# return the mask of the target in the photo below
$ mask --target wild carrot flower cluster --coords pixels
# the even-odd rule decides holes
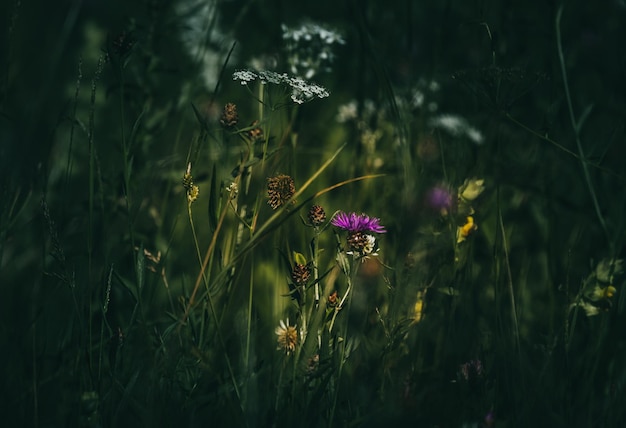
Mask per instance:
[[[255,71],[247,69],[234,72],[232,76],[234,81],[240,81],[241,85],[246,85],[257,80],[262,84],[268,84],[283,85],[291,89],[291,100],[295,103],[300,104],[317,98],[321,99],[330,96],[329,92],[323,87],[314,83],[309,82],[297,76],[291,76],[286,73],[279,73],[267,70],[261,71]]]

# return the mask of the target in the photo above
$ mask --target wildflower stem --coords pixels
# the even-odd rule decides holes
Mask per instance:
[[[199,260],[201,267],[192,293],[178,327],[179,331],[188,319],[191,309],[195,302],[195,297],[202,281],[205,283],[206,292],[211,314],[216,327],[217,336],[224,351],[224,356],[227,366],[230,378],[240,407],[243,413],[244,411],[240,393],[237,383],[224,340],[219,327],[220,324],[216,312],[211,293],[208,288],[208,282],[206,278],[205,273],[215,247],[219,233],[224,222],[225,216],[229,209],[229,205],[227,202],[222,209],[220,217],[213,234],[211,242],[203,260],[201,260],[200,254],[198,249]],[[240,173],[235,180],[237,185],[241,175]],[[240,166],[240,172],[243,167],[243,162]],[[194,241],[195,239],[195,231],[194,233]]]
[[[315,229],[315,235],[312,241],[312,260],[313,274],[315,299],[315,308],[319,305],[320,296],[319,273],[318,264],[319,254],[319,229],[317,226]]]
[[[339,394],[340,382],[344,364],[346,360],[346,349],[348,346],[348,339],[347,341],[349,322],[349,317],[352,301],[352,294],[349,293],[353,284],[353,279],[356,275],[356,272],[360,263],[357,259],[354,259],[350,271],[350,275],[347,275],[348,287],[345,294],[342,299],[337,308],[341,308],[349,294],[350,298],[348,301],[347,310],[347,314],[345,318],[341,353],[334,394],[334,398],[329,419],[329,427],[332,427]],[[334,320],[338,311],[336,309],[329,331],[331,331]]]

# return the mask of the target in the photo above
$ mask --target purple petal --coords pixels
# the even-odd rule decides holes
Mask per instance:
[[[374,217],[370,217],[365,214],[358,215],[354,212],[350,213],[340,212],[332,219],[331,224],[342,229],[353,232],[359,231],[360,232],[385,233],[387,232],[380,223],[380,219]]]

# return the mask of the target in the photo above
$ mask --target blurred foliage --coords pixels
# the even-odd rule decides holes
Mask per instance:
[[[0,226],[0,325],[2,426],[382,426],[618,426],[626,417],[620,400],[626,389],[625,293],[620,263],[607,263],[624,257],[626,71],[624,1],[566,2],[476,1],[329,2],[156,0],[31,2],[8,0],[0,4]],[[337,30],[346,42],[336,46],[333,68],[310,79],[330,90],[330,97],[299,105],[279,105],[280,88],[233,82],[234,70],[263,68],[288,72],[282,26],[294,27],[312,21]],[[322,204],[329,218],[338,210],[364,212],[381,219],[389,233],[379,236],[379,257],[353,267],[351,280],[345,259],[335,257],[344,240],[328,226],[317,236],[306,224],[308,206]],[[301,325],[307,308],[311,325],[326,331],[334,310],[328,298],[353,286],[349,309],[338,313],[338,329],[320,335],[321,350],[311,335],[292,356],[277,350],[275,329],[283,319]],[[274,212],[267,204],[266,178],[286,174],[295,179],[296,201]],[[291,270],[295,263],[320,268],[313,274],[323,298],[319,307],[303,301]],[[484,178],[485,190],[472,201],[458,200],[459,188],[471,178]],[[225,103],[237,104],[238,124],[226,128],[220,123]],[[432,208],[433,188],[452,202]],[[470,216],[478,228],[466,227],[467,240],[457,238]],[[187,200],[192,183],[200,188],[197,201]],[[207,253],[206,280],[198,273]],[[261,128],[258,143],[249,133]]]

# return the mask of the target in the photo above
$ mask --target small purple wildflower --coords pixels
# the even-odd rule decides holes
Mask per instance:
[[[385,227],[380,224],[380,219],[362,214],[358,215],[354,212],[348,213],[341,211],[335,215],[330,224],[350,232],[377,233],[386,233]]]
[[[426,197],[426,201],[429,207],[436,211],[441,213],[445,215],[452,208],[453,200],[453,196],[451,192],[448,188],[443,185],[439,185],[430,189],[427,193]]]

